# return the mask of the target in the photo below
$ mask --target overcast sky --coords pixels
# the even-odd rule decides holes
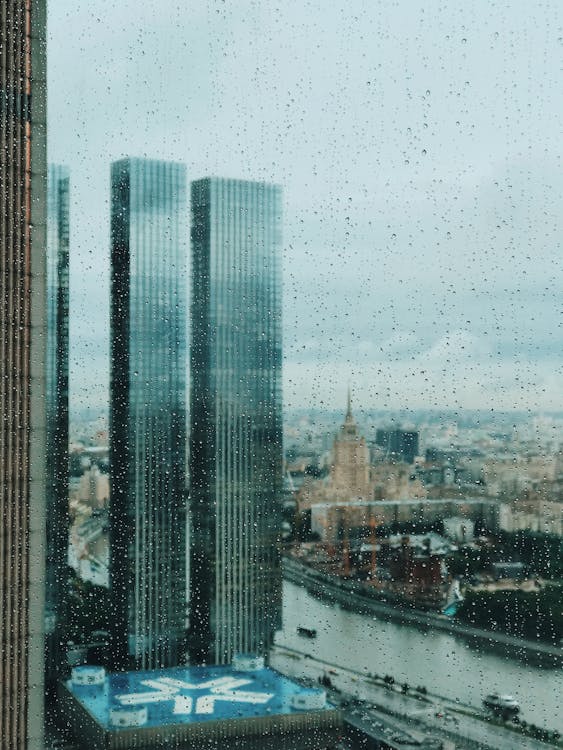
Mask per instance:
[[[352,383],[356,402],[372,408],[474,408],[561,409],[563,388],[562,354],[563,236],[562,110],[563,8],[560,1],[486,0],[283,0],[276,2],[169,0],[50,0],[49,19],[49,160],[71,167],[71,408],[107,403],[109,291],[109,164],[125,154],[185,161],[190,181],[209,174],[279,182],[284,190],[284,399],[287,406],[344,406],[347,384]]]

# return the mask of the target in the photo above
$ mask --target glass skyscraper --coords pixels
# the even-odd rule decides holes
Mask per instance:
[[[190,371],[190,505],[192,528],[190,542],[190,629],[189,648],[191,663],[227,663],[237,651],[264,654],[281,624],[280,495],[282,465],[281,362],[281,188],[264,183],[212,178],[192,183],[192,289]]]
[[[49,164],[47,192],[47,346],[46,357],[47,467],[46,520],[47,542],[45,622],[47,652],[46,675],[48,680],[55,679],[60,673],[61,659],[67,655],[61,653],[60,632],[61,619],[65,613],[69,519],[68,508],[68,417],[69,275],[69,173],[66,167]]]
[[[144,669],[175,665],[183,660],[186,618],[185,418],[186,217],[186,178],[184,165],[152,160],[129,158],[111,165],[110,467],[110,583],[113,600],[113,646],[117,669],[132,666]]]

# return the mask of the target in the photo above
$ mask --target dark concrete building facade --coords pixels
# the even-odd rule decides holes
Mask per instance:
[[[46,661],[46,676],[48,684],[61,675],[65,655],[62,646],[65,612],[69,522],[68,501],[68,389],[69,367],[69,173],[67,168],[59,165],[48,165],[47,217],[47,339],[46,362],[46,415],[47,419],[46,452],[47,469],[46,518],[47,545],[45,607]]]
[[[2,524],[0,538],[0,733],[2,746],[14,750],[43,750],[45,534],[45,346],[46,322],[45,308],[46,180],[46,9],[44,0],[5,0],[0,5],[0,64],[2,128],[0,132],[0,395],[0,475]]]

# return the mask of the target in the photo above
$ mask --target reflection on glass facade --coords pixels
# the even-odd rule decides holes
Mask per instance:
[[[113,594],[114,650],[117,666],[133,665],[143,669],[175,665],[182,662],[186,615],[185,438],[185,258],[186,182],[184,165],[143,159],[125,159],[111,165],[111,277],[110,470],[110,582]]]
[[[61,657],[59,631],[60,621],[64,614],[64,606],[69,522],[68,517],[68,360],[69,270],[69,173],[66,167],[51,164],[48,169],[47,212],[47,347],[46,356],[47,472],[47,518],[46,602],[47,678],[58,676]]]
[[[266,652],[281,621],[281,575],[279,545],[279,512],[282,462],[281,393],[281,275],[280,266],[281,188],[262,183],[212,178],[192,183],[192,285],[190,375],[190,506],[192,522],[189,650],[192,663],[227,663],[236,652]]]

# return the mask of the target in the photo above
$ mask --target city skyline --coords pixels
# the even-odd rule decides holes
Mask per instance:
[[[114,609],[112,621],[112,650],[116,666],[143,669],[176,666],[183,661],[186,620],[186,355],[185,322],[186,309],[185,272],[187,241],[185,219],[182,210],[186,189],[186,168],[181,164],[146,159],[128,158],[111,164],[112,248],[110,436],[110,587]]]
[[[341,402],[341,383],[353,381],[359,401],[367,408],[476,408],[552,410],[563,387],[559,346],[558,301],[562,284],[556,239],[562,234],[561,115],[556,92],[562,6],[552,0],[538,8],[512,1],[499,8],[481,0],[413,10],[410,3],[311,4],[298,10],[252,3],[222,4],[216,14],[203,3],[184,8],[174,3],[113,4],[94,2],[85,7],[63,1],[51,6],[51,150],[54,159],[69,161],[76,175],[72,210],[77,219],[72,269],[72,405],[105,403],[108,377],[108,216],[104,162],[130,152],[185,162],[194,179],[208,173],[284,184],[285,390],[288,408],[316,402],[337,409]],[[182,84],[180,99],[161,97],[172,79]],[[71,21],[77,33],[63,42],[61,31]],[[69,122],[85,123],[73,130]]]
[[[538,8],[474,0],[413,9],[408,0],[365,0],[291,7],[258,2],[105,1],[6,0],[0,12],[3,124],[0,164],[1,243],[0,472],[3,524],[0,540],[0,741],[12,750],[179,744],[313,747],[406,744],[437,748],[454,739],[490,748],[557,746],[563,731],[557,707],[563,639],[563,485],[560,324],[561,146],[552,126],[563,124],[556,93],[561,9],[553,0]],[[68,439],[72,415],[109,409],[108,432],[84,421],[77,444]],[[339,432],[331,436],[332,408],[339,410]],[[47,5],[49,15],[49,79],[47,83]],[[414,413],[429,415],[413,429]],[[344,422],[341,395],[349,387]]]
[[[281,241],[281,191],[279,186],[256,182],[211,178],[192,183],[192,246],[190,372],[190,615],[189,651],[191,663],[228,664],[237,653],[256,653],[265,656],[281,623],[281,570],[280,543],[282,476],[281,303],[280,245]]]

